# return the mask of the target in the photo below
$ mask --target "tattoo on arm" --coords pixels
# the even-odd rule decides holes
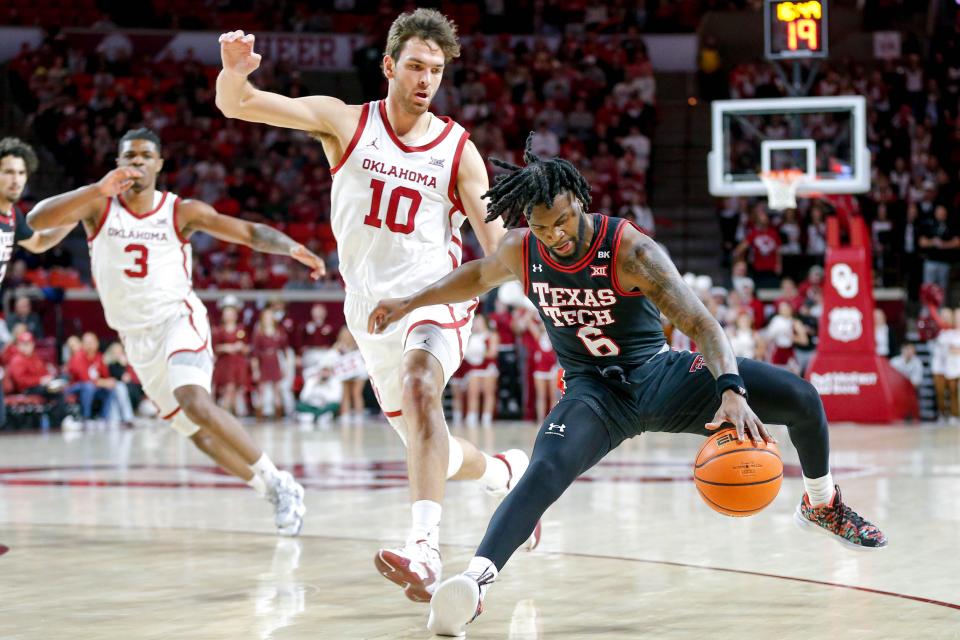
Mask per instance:
[[[275,254],[288,255],[292,249],[299,244],[282,232],[267,225],[254,223],[251,237],[251,248],[259,252]]]
[[[649,239],[641,238],[625,257],[624,271],[642,283],[641,290],[664,314],[677,327],[693,340],[703,355],[705,363],[715,378],[724,373],[738,373],[736,358],[727,338],[719,324],[681,278],[679,273],[667,256]]]

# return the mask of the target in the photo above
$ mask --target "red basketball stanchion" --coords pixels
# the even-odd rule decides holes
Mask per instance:
[[[820,393],[829,420],[874,423],[887,423],[918,415],[916,392],[909,380],[893,368],[886,359],[876,354],[873,314],[874,306],[872,269],[869,235],[863,220],[858,215],[827,219],[827,239],[828,245],[823,286],[823,311],[819,323],[818,346],[808,368],[807,377]],[[841,242],[841,220],[847,229],[848,243]]]

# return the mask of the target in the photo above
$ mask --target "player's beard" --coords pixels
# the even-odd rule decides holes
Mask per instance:
[[[577,235],[574,241],[574,251],[568,256],[561,256],[555,253],[552,248],[548,249],[553,259],[561,264],[568,265],[576,263],[583,256],[583,246],[585,234],[586,220],[586,216],[581,213],[578,225]]]
[[[24,189],[20,189],[19,191],[14,191],[12,189],[1,194],[2,199],[8,202],[11,206],[16,204],[20,199],[23,193]]]

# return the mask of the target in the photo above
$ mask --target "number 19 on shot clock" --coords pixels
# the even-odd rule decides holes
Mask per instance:
[[[822,58],[827,56],[827,0],[765,0],[764,9],[765,56],[771,60],[809,58]]]

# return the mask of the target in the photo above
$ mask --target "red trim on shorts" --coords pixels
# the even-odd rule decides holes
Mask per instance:
[[[106,204],[102,213],[100,222],[95,229],[92,235],[88,237],[88,243],[92,243],[92,242],[97,236],[105,224],[111,207],[112,202],[113,198],[107,198]]]
[[[205,347],[207,342],[209,339],[209,335],[206,339],[201,335],[194,322],[193,317],[194,310],[186,298],[182,301],[187,307],[190,313],[189,317],[190,325],[201,340],[204,340]],[[193,292],[191,288],[191,293]]]
[[[178,195],[173,203],[173,211],[172,222],[175,233],[176,236],[183,246],[190,241],[182,236],[177,220],[178,214],[178,208],[182,200]]]
[[[474,298],[474,303],[467,311],[467,315],[460,320],[456,320],[451,305],[446,305],[450,311],[453,318],[453,322],[447,323],[443,323],[430,319],[419,320],[408,327],[404,340],[405,341],[414,328],[420,326],[430,324],[437,326],[442,329],[459,329],[472,319],[471,317],[474,311],[479,305],[479,300]]]
[[[161,199],[157,206],[152,210],[142,214],[138,214],[130,209],[122,198],[122,194],[117,196],[117,200],[121,205],[129,214],[138,219],[144,219],[157,213],[163,206],[168,194],[165,190],[162,195]]]
[[[161,416],[163,417],[160,419],[166,420],[170,419],[176,415],[181,409],[179,406],[177,408],[165,416]]]
[[[451,260],[453,270],[454,268],[455,270],[458,266],[457,260],[453,253],[450,251],[448,251],[448,254]]]
[[[613,241],[613,248],[611,253],[610,278],[615,292],[619,295],[629,297],[636,297],[645,295],[641,291],[630,292],[626,291],[620,286],[617,274],[617,257],[622,237],[628,225],[632,225],[639,230],[639,227],[627,220],[622,220],[618,225]]]
[[[378,102],[379,113],[385,129],[393,143],[402,151],[406,153],[410,153],[426,151],[433,148],[442,142],[447,136],[453,128],[455,123],[452,119],[446,116],[440,116],[439,119],[446,122],[446,126],[440,134],[432,141],[424,145],[416,147],[412,147],[408,146],[401,141],[395,132],[388,118],[384,99]]]
[[[565,273],[572,273],[583,269],[595,256],[595,252],[598,245],[602,240],[606,232],[609,218],[602,215],[599,227],[594,229],[594,237],[589,248],[579,262],[570,266],[564,266],[554,261],[550,256],[546,246],[537,240],[539,250],[541,258],[553,269]]]
[[[452,234],[451,242],[452,242],[462,249],[463,245],[462,246],[462,241],[459,236],[453,235]],[[456,230],[457,233],[460,230]]]
[[[198,353],[207,350],[208,346],[208,342],[204,341],[203,345],[197,349],[180,349],[173,352],[167,356],[167,360],[180,353]]]
[[[362,134],[366,127],[369,113],[369,103],[364,103],[358,123],[357,127],[344,153],[336,166],[331,169],[331,175],[335,175],[344,164],[349,157],[361,138]]]
[[[456,333],[458,340],[459,355],[458,366],[462,365],[464,354],[463,342],[462,337],[460,331],[460,327],[456,328]],[[447,305],[448,310],[453,320],[456,321],[454,312],[452,306]],[[471,318],[471,313],[472,312],[468,311],[468,318]]]
[[[385,411],[383,412],[386,417],[389,418],[397,417],[402,416],[402,410],[397,410],[399,411]]]
[[[529,289],[530,285],[529,280],[529,240],[530,230],[528,229],[524,231],[522,238],[522,256],[523,292],[525,296],[529,296]]]

